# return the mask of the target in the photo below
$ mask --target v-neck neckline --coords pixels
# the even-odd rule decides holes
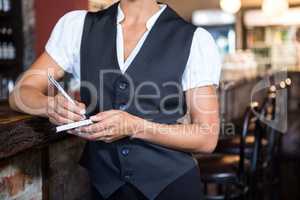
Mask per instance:
[[[117,20],[118,10],[119,3],[117,3],[115,8],[114,19],[115,26],[114,37],[114,57],[118,68],[121,72],[123,74],[127,74],[131,72],[133,67],[132,67],[142,56],[143,58],[143,53],[148,45],[149,42],[151,42],[151,37],[156,29],[157,25],[160,21],[162,17],[168,8],[169,8],[167,4],[166,3],[166,8],[162,11],[152,27],[151,30],[147,30],[148,32],[146,37],[144,40],[144,41],[139,50],[135,56],[132,60],[130,64],[127,66],[126,70],[122,71],[121,68],[118,57],[117,40],[118,29],[118,25],[116,24]],[[134,49],[133,51],[134,51],[141,41],[142,38],[145,37],[146,32],[145,32]],[[123,56],[122,54],[123,59],[123,63],[125,64],[124,51],[124,50],[123,50]],[[126,60],[130,57],[133,52],[131,52],[129,56],[128,56]],[[124,39],[123,40],[123,49],[124,49]]]
[[[115,37],[117,37],[116,42],[116,49],[117,53],[118,63],[123,74],[123,69],[125,68],[124,72],[126,71],[133,61],[141,49],[143,45],[142,42],[144,43],[145,41],[145,37],[147,38],[149,35],[150,30],[147,29],[142,35],[138,41],[135,46],[131,51],[127,57],[125,59],[125,53],[124,36],[122,27],[118,30],[118,26],[117,29],[117,35],[119,34],[120,35]],[[119,33],[118,32],[119,31],[121,31],[123,32]],[[122,69],[121,67],[122,64]],[[122,49],[119,49],[120,48]]]

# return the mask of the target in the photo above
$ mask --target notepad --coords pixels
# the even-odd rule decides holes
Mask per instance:
[[[93,124],[92,120],[88,119],[88,120],[81,121],[68,124],[56,127],[56,133],[57,133],[70,130],[81,127],[86,126]]]

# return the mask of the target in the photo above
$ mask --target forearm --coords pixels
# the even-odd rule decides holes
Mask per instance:
[[[219,130],[219,123],[212,124],[208,126],[206,126],[199,124],[175,125],[166,125],[158,124],[150,122],[145,122],[144,126],[136,133],[133,137],[154,143],[174,149],[188,152],[197,153],[199,152],[208,153],[212,152],[215,149],[218,138]]]
[[[11,108],[17,111],[22,112],[29,114],[44,117],[48,116],[47,115],[47,107],[48,101],[50,97],[49,97],[42,93],[37,89],[31,86],[27,86],[25,85],[23,86],[18,87],[20,88],[16,88],[10,96],[9,101]]]

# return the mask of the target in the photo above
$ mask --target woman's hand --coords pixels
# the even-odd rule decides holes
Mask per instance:
[[[111,143],[118,140],[131,136],[136,133],[143,124],[145,120],[132,115],[126,112],[118,110],[113,110],[109,111],[103,112],[91,117],[91,120],[95,123],[87,127],[83,127],[69,133],[77,135],[85,139],[92,141],[103,141],[107,143]]]
[[[48,105],[47,110],[47,115],[49,119],[50,122],[56,125],[61,125],[83,120],[85,119],[84,113],[85,115],[85,105],[81,103],[77,102],[76,101],[76,105],[73,104],[60,94],[59,94],[54,97],[49,97]]]

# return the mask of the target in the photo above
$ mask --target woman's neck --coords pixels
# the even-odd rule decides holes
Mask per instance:
[[[145,23],[152,15],[158,11],[159,11],[159,7],[158,3],[154,0],[121,0],[120,3],[120,5],[125,15],[125,20],[130,23]]]

